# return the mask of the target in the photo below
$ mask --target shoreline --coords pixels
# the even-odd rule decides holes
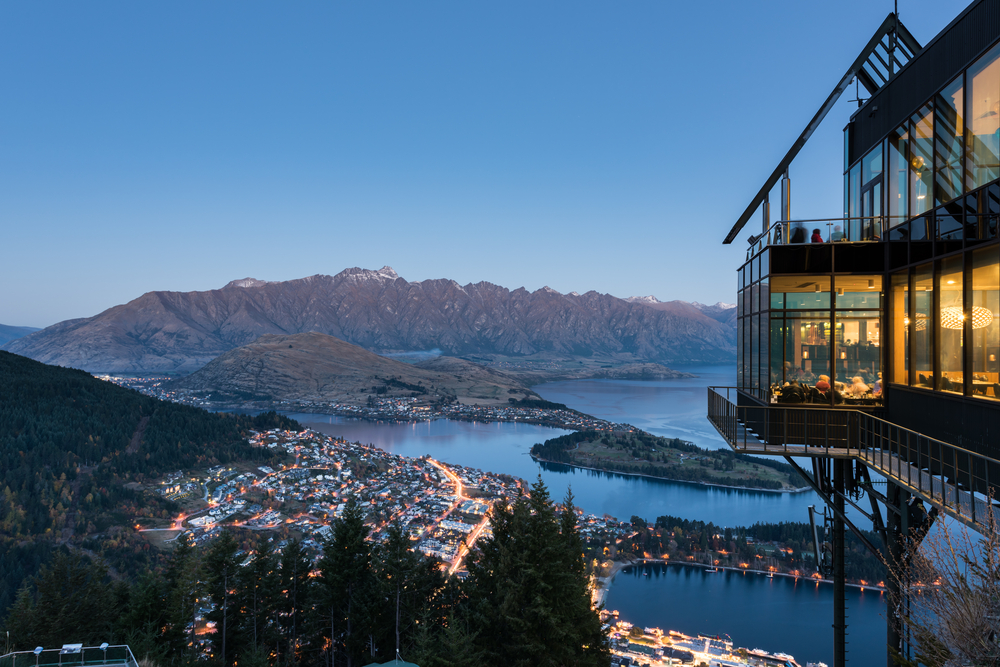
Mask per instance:
[[[668,559],[641,558],[636,560],[626,561],[614,561],[611,571],[607,577],[597,578],[601,582],[595,589],[596,596],[595,605],[603,605],[606,601],[609,590],[617,574],[626,569],[642,565],[655,564],[700,568],[707,570],[711,566],[701,563],[672,561]],[[792,579],[833,585],[833,580],[824,578],[818,579],[809,576],[798,576],[788,573],[770,572],[725,566],[715,566],[718,572],[729,571],[745,574],[752,573],[767,576],[778,576]],[[877,592],[881,595],[885,593],[885,589],[877,586],[851,583],[844,583],[848,587],[859,589],[863,592],[868,591]]]
[[[533,460],[556,465],[563,465],[574,468],[628,476],[644,477],[650,479],[704,486],[741,491],[746,491],[759,493],[796,494],[810,491],[810,487],[803,487],[791,489],[767,489],[755,487],[749,487],[735,486],[701,481],[676,479],[634,472],[627,472],[597,468],[571,463],[552,461],[529,454]]]

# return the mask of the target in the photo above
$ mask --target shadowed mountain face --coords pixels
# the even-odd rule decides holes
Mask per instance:
[[[448,355],[521,355],[604,356],[627,360],[685,363],[729,361],[735,358],[735,327],[714,319],[682,301],[674,308],[653,308],[596,292],[564,295],[545,287],[532,293],[522,288],[512,290],[485,282],[462,286],[448,279],[407,282],[388,267],[375,271],[352,268],[333,276],[320,275],[283,282],[261,282],[250,278],[232,282],[221,289],[203,292],[152,292],[90,318],[66,321],[7,344],[4,349],[48,363],[106,372],[191,372],[226,351],[251,342],[265,334],[290,334],[315,331],[334,336],[377,353],[439,349]]]
[[[38,328],[12,326],[0,324],[0,346],[11,341],[22,337],[39,330]]]
[[[415,397],[423,404],[453,396],[465,404],[507,404],[509,399],[539,399],[537,395],[517,380],[499,372],[457,358],[440,358],[413,365],[380,356],[331,336],[313,332],[293,335],[265,335],[250,344],[228,351],[191,375],[170,383],[170,388],[211,392],[220,399],[255,400],[286,400],[357,403],[372,395],[385,398]]]

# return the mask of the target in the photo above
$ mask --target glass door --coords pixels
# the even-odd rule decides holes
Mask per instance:
[[[861,211],[860,238],[851,240],[880,240],[882,236],[882,179],[880,175],[864,186],[861,193]]]

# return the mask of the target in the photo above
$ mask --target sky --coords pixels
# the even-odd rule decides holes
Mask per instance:
[[[303,2],[25,2],[0,6],[0,324],[40,327],[97,313],[153,290],[210,290],[244,276],[276,281],[390,264],[407,281],[441,278],[522,287],[705,302],[734,301],[735,275],[758,217],[731,246],[722,246],[724,236],[893,6],[891,2],[680,2],[673,0],[618,2]],[[842,130],[856,104],[847,93],[791,167],[793,218],[830,218],[842,212]],[[900,0],[900,18],[922,44],[930,40],[968,4],[953,0]]]

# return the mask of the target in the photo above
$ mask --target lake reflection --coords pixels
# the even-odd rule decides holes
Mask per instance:
[[[624,570],[617,575],[607,597],[606,608],[620,611],[623,619],[643,627],[653,626],[693,634],[730,635],[737,646],[791,653],[802,666],[813,660],[832,664],[832,623],[833,585],[782,577],[770,578],[760,574],[731,572],[708,573],[699,568],[651,564]],[[847,588],[849,664],[864,665],[884,665],[886,632],[883,596],[877,591]]]

